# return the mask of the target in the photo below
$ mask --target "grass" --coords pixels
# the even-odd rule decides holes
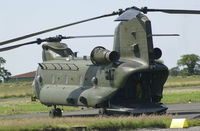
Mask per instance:
[[[33,102],[29,99],[20,99],[18,100],[4,101],[0,101],[0,115],[3,116],[8,115],[23,114],[36,113],[40,113],[49,112],[49,110],[53,107],[48,107],[43,105],[39,102],[38,101],[34,102]],[[69,106],[65,107],[63,107],[64,111],[69,111],[80,110],[81,108]]]
[[[172,88],[179,87],[189,87],[196,86],[200,86],[200,76],[179,76],[175,77],[169,76],[167,81],[164,86],[166,88],[170,88],[174,87]]]
[[[170,124],[172,116],[146,116],[134,117],[128,116],[130,117],[96,117],[68,118],[57,118],[53,119],[49,118],[26,118],[22,119],[4,120],[0,120],[0,130],[42,130],[46,129],[50,130],[55,129],[59,130],[64,129],[62,130],[67,129],[69,130],[73,128],[74,127],[86,127],[89,129],[117,129],[117,130],[122,129],[131,129],[144,128],[151,127],[168,128]]]
[[[0,130],[10,130],[14,131],[21,130],[31,131],[40,130],[40,131],[45,130],[71,130],[76,128],[74,127],[87,127],[88,130],[94,129],[99,130],[128,130],[142,128],[150,128],[148,127],[155,128],[169,128],[173,117],[169,115],[157,116],[152,115],[146,116],[147,115],[142,115],[138,117],[127,116],[125,117],[74,117],[68,118],[70,117],[60,118],[53,118],[55,119],[49,118],[30,118],[10,119],[0,120]],[[194,126],[198,126],[200,125],[200,121],[198,120],[188,120],[189,127]]]
[[[23,97],[32,96],[32,90],[31,86],[32,82],[16,82],[14,83],[1,83],[0,86],[0,99],[6,98],[19,97]]]
[[[189,101],[194,102],[200,102],[200,90],[191,88],[191,87],[200,86],[200,76],[181,76],[175,77],[169,76],[167,81],[164,86],[163,98],[162,101],[165,104],[173,104],[188,103]],[[178,87],[186,87],[188,88],[181,89]],[[176,88],[176,90],[172,90],[169,88]]]
[[[196,102],[200,102],[200,90],[198,89],[182,89],[178,90],[164,90],[163,95],[162,103],[163,102],[165,104],[177,104],[184,103],[193,102],[191,103]]]

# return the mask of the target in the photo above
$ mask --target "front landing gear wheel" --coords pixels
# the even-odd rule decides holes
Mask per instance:
[[[49,117],[54,118],[56,116],[56,112],[55,109],[51,109],[49,113]]]
[[[56,116],[58,117],[62,117],[62,112],[60,108],[56,108]]]
[[[62,117],[62,112],[60,108],[55,108],[50,110],[49,115],[51,118],[58,117]]]

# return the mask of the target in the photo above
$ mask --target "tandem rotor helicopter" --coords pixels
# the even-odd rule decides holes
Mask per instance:
[[[194,10],[155,9],[150,9],[146,7],[140,9],[134,6],[123,10],[121,9],[111,13],[60,26],[9,40],[0,42],[0,45],[4,45],[41,34],[82,23],[102,18],[119,15],[115,21],[121,21],[115,30],[114,35],[103,35],[81,36],[70,36],[68,37],[59,35],[59,36],[47,38],[7,47],[0,49],[0,52],[17,48],[25,45],[46,43],[42,45],[43,50],[42,53],[43,62],[38,64],[38,67],[32,88],[36,98],[43,104],[47,106],[53,106],[54,108],[50,110],[49,115],[53,117],[58,116],[62,116],[62,112],[60,108],[57,108],[57,105],[68,106],[82,106],[98,108],[100,109],[100,113],[111,114],[118,113],[122,114],[165,113],[168,108],[160,102],[162,98],[163,86],[167,79],[168,75],[168,68],[163,64],[157,61],[162,56],[162,51],[158,48],[154,48],[152,38],[153,36],[151,28],[151,23],[145,14],[149,12],[160,12],[172,14],[200,14],[200,11]],[[83,58],[77,57],[77,53],[72,51],[67,45],[60,41],[64,39],[81,38],[86,38],[88,37],[114,37],[113,51],[110,51],[101,46],[95,47],[91,52],[90,56],[84,56]],[[177,34],[156,34],[159,36],[173,36]]]

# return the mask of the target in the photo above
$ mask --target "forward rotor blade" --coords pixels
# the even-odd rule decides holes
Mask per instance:
[[[86,36],[71,36],[63,37],[63,39],[67,39],[80,38],[94,38],[107,37],[114,37],[114,35],[90,35]]]
[[[113,16],[119,14],[119,12],[115,12],[108,14],[95,17],[87,19],[72,23],[56,27],[41,31],[34,33],[33,33],[19,37],[12,39],[6,41],[0,42],[0,45],[4,45],[10,43],[21,40],[31,37],[39,35],[45,33],[49,32],[63,28],[74,25],[90,21],[106,17]]]
[[[17,48],[23,46],[34,44],[37,44],[35,43],[39,44],[44,41],[40,39],[38,39],[38,40],[25,43],[17,45],[15,45],[3,48],[0,48],[0,52],[6,51]]]
[[[0,48],[0,52],[6,51],[17,48],[23,46],[34,44],[41,44],[42,42],[49,41],[47,42],[61,41],[62,39],[66,39],[81,38],[89,38],[104,37],[114,37],[114,35],[94,35],[80,36],[62,36],[60,35],[56,37],[51,37],[44,39],[38,39],[35,41],[33,41],[17,45],[15,45],[3,48]]]

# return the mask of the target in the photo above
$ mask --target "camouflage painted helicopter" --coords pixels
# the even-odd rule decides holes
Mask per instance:
[[[83,106],[103,109],[103,113],[123,113],[130,114],[153,113],[166,113],[167,107],[160,102],[162,98],[163,86],[167,79],[168,75],[168,69],[165,65],[156,61],[161,57],[162,54],[161,49],[153,47],[151,24],[150,20],[144,15],[148,12],[154,12],[156,11],[173,14],[200,14],[200,11],[192,10],[154,9],[131,7],[124,10],[120,9],[120,10],[112,13],[84,20],[38,32],[2,42],[0,44],[3,45],[20,40],[41,34],[55,30],[74,25],[93,20],[116,15],[120,16],[115,20],[120,22],[116,28],[114,36],[114,40],[113,51],[110,51],[100,46],[95,47],[91,52],[90,57],[79,58],[67,45],[61,42],[62,39],[94,37],[113,37],[113,35],[97,36],[82,36],[68,37],[62,36],[52,37],[45,39],[36,39],[38,40],[17,45],[1,48],[0,51],[4,51],[32,44],[46,42],[42,47],[43,49],[42,56],[43,62],[39,64],[33,84],[33,90],[36,98],[43,104],[47,106],[54,106],[49,113],[50,116],[62,116],[61,109],[56,107],[57,105],[70,106]]]

